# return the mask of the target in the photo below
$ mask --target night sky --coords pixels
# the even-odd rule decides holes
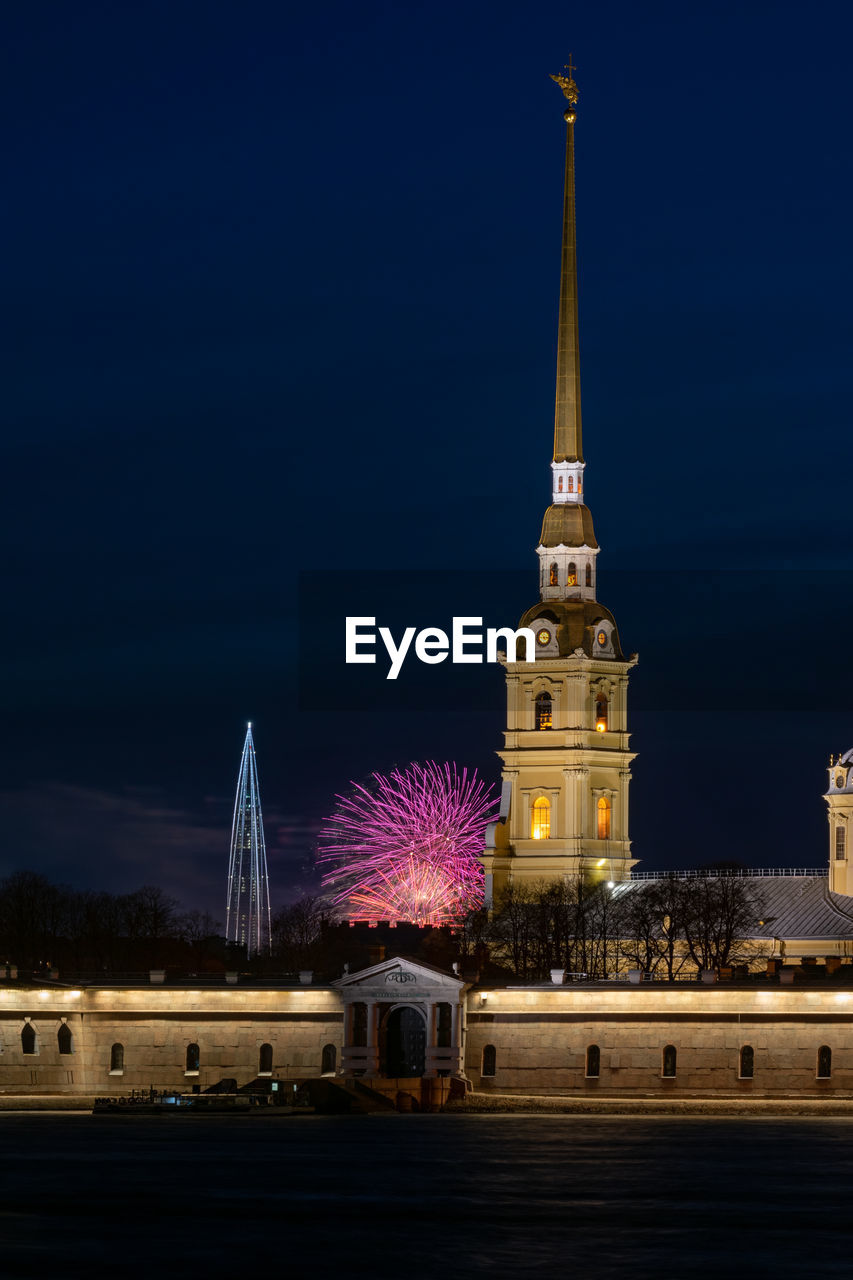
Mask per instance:
[[[504,692],[497,668],[421,668],[389,691],[381,670],[341,666],[343,610],[438,626],[465,611],[511,624],[538,595],[535,544],[549,498],[564,127],[562,95],[547,77],[574,54],[581,97],[576,135],[582,374],[587,493],[601,547],[598,591],[641,663],[632,678],[632,838],[646,869],[734,858],[755,865],[821,865],[826,857],[823,793],[828,753],[853,746],[853,516],[851,512],[851,213],[849,11],[841,3],[532,5],[501,3],[422,4],[150,3],[143,6],[35,1],[4,13],[2,100],[5,350],[2,481],[3,772],[0,778],[0,875],[25,866],[67,883],[122,891],[150,882],[223,917],[231,807],[246,719],[253,719],[275,906],[306,889],[314,830],[348,781],[418,758],[456,759],[497,779]]]

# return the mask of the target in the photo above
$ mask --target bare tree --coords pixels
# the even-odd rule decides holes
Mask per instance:
[[[742,962],[750,958],[752,947],[749,940],[755,933],[755,926],[762,913],[761,899],[746,878],[724,874],[703,876],[689,881],[689,893],[685,893],[685,901],[682,925],[684,942],[690,958],[700,971]]]
[[[271,926],[273,954],[293,971],[316,966],[320,952],[323,926],[334,923],[334,916],[326,900],[319,896],[307,896],[298,901],[282,908],[273,916]]]

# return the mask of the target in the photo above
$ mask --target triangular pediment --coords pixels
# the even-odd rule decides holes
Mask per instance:
[[[422,993],[435,993],[437,989],[445,989],[449,993],[458,993],[465,985],[462,979],[433,967],[398,957],[394,957],[380,963],[344,976],[334,981],[331,985],[341,990],[342,994],[369,993],[375,996],[380,992],[393,994],[402,999]]]

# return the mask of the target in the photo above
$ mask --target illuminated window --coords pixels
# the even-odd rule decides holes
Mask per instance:
[[[586,1065],[585,1074],[587,1078],[598,1078],[600,1075],[600,1049],[598,1045],[593,1044],[588,1047],[586,1053]]]
[[[336,1046],[330,1043],[323,1046],[321,1058],[321,1073],[324,1075],[333,1075],[336,1070]]]
[[[598,799],[597,806],[597,838],[602,840],[610,838],[611,830],[611,808],[610,801],[603,796]]]
[[[739,1077],[742,1079],[752,1079],[754,1075],[754,1051],[752,1046],[745,1045],[740,1049]]]
[[[539,797],[534,801],[531,826],[531,837],[535,840],[550,838],[550,801],[544,797]]]
[[[362,1002],[355,1002],[352,1007],[352,1015],[351,1030],[352,1034],[351,1043],[353,1047],[367,1047],[367,1005]]]
[[[273,1066],[273,1050],[271,1044],[265,1043],[260,1046],[259,1053],[259,1066],[258,1068],[259,1074],[272,1074]]]
[[[26,1055],[34,1055],[38,1053],[36,1032],[32,1025],[28,1021],[22,1029],[21,1036],[22,1052]]]
[[[199,1071],[200,1057],[200,1052],[198,1044],[192,1043],[187,1046],[185,1073],[196,1073]]]
[[[124,1068],[124,1046],[120,1043],[114,1043],[111,1048],[110,1055],[110,1073],[118,1073],[123,1072]]]
[[[675,1078],[676,1074],[677,1056],[677,1052],[675,1046],[671,1045],[664,1046],[662,1057],[662,1076],[666,1078]]]
[[[494,1045],[486,1045],[483,1050],[482,1061],[481,1076],[486,1077],[494,1077],[496,1073],[496,1049]]]
[[[549,693],[544,692],[537,695],[535,702],[535,714],[534,721],[536,729],[548,729],[552,728],[552,700]]]
[[[830,1046],[823,1045],[819,1048],[817,1058],[817,1078],[822,1079],[827,1079],[831,1077],[831,1061],[832,1055]]]
[[[61,1055],[70,1055],[73,1051],[73,1047],[72,1034],[66,1022],[62,1023],[57,1031],[58,1050]]]
[[[558,492],[563,492],[563,478],[561,475],[558,479]]]
[[[608,700],[606,694],[600,693],[596,696],[595,711],[595,727],[597,731],[604,732],[608,727]]]
[[[577,567],[574,562],[570,562],[568,566],[567,579],[567,586],[577,585]]]
[[[550,586],[559,585],[559,575],[557,562],[551,564],[550,569]]]
[[[841,826],[837,826],[835,834],[836,838],[835,843],[835,854],[836,860],[843,860],[845,857],[845,849],[846,843],[845,834],[845,828]]]
[[[591,563],[587,563],[585,573],[585,582],[587,587],[592,587],[592,567]]]
[[[452,1024],[452,1005],[447,1002],[441,1002],[436,1005],[436,1046],[442,1048],[449,1048],[451,1044]]]

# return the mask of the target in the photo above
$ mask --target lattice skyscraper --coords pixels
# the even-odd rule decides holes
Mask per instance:
[[[248,956],[268,953],[270,946],[270,907],[268,873],[257,770],[251,725],[249,721],[243,749],[237,787],[231,838],[226,916],[226,940],[244,947]]]

